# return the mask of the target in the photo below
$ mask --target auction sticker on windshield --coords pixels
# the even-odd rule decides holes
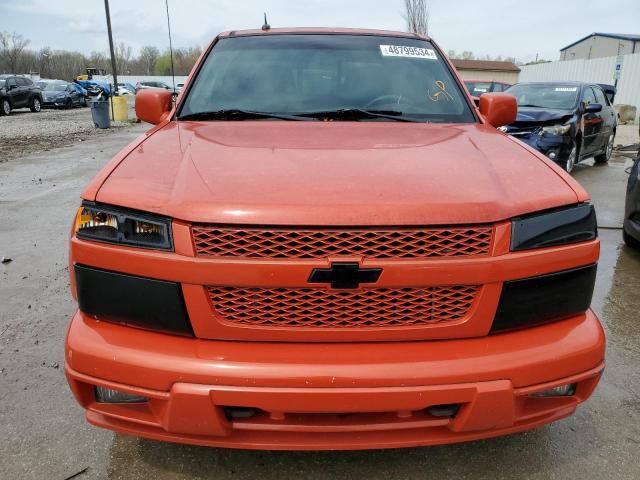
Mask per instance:
[[[422,59],[437,60],[437,56],[433,49],[406,46],[384,45],[379,45],[383,56],[398,57],[415,58]]]

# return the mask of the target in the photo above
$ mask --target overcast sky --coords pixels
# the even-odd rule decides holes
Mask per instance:
[[[476,55],[511,56],[525,62],[539,57],[556,60],[559,56],[559,49],[592,32],[640,33],[640,0],[432,0],[430,34],[444,50],[473,51]],[[364,27],[404,30],[404,0],[169,0],[174,46],[183,47],[197,45],[204,46],[222,30],[261,27],[262,12],[266,10],[272,27],[293,26]],[[88,53],[93,50],[108,51],[103,0],[0,0],[0,31],[16,31],[31,40],[30,47],[36,49],[46,46],[56,49],[72,49]],[[164,0],[110,0],[115,41],[130,44],[136,53],[142,45],[154,45],[162,50],[168,46]]]

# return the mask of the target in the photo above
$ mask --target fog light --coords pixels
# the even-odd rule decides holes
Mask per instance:
[[[102,387],[95,387],[95,398],[97,403],[142,403],[147,401],[147,398],[138,395],[130,394],[113,389]]]
[[[559,386],[539,392],[533,393],[528,396],[532,397],[556,397],[571,396],[575,394],[577,385],[575,384],[567,384]]]

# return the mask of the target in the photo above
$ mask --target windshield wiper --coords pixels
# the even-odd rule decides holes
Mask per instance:
[[[528,104],[519,104],[518,107],[523,107],[540,108],[548,108],[540,105]]]
[[[324,119],[346,121],[355,121],[364,119],[381,118],[389,119],[402,122],[415,122],[424,123],[419,120],[403,117],[403,112],[391,110],[368,110],[357,108],[349,108],[343,109],[301,113],[297,114],[298,116],[311,117],[309,118]]]
[[[265,112],[251,111],[239,109],[221,109],[223,110],[199,112],[182,115],[177,120],[228,120],[237,121],[259,119],[266,119],[270,118],[291,121],[309,121],[309,118],[296,115],[290,115],[271,112]]]

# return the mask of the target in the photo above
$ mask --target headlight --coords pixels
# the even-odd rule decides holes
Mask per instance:
[[[554,246],[591,240],[597,238],[597,224],[594,207],[589,204],[582,204],[575,206],[520,218],[513,220],[512,227],[511,250],[513,251]]]
[[[568,133],[572,125],[555,125],[553,126],[549,126],[543,127],[541,131],[540,130],[540,135],[546,134],[559,136]]]
[[[133,212],[114,207],[85,204],[77,211],[75,226],[76,237],[83,239],[148,248],[167,250],[172,250],[171,227],[171,219],[143,213]]]

